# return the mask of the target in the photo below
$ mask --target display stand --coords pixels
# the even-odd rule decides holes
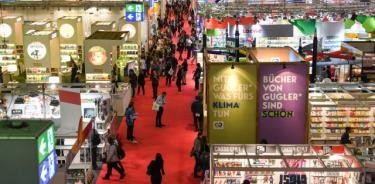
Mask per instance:
[[[358,184],[362,183],[360,175],[363,170],[359,161],[350,152],[345,146],[341,145],[211,145],[209,182],[206,176],[206,183],[240,183],[247,179],[252,183],[273,184],[277,183],[288,184],[311,184],[334,183],[343,183]]]
[[[64,171],[65,177],[65,183],[73,183],[78,180],[84,181],[87,179],[89,182],[90,178],[86,174],[88,170],[92,169],[91,166],[91,151],[89,141],[90,141],[88,137],[83,144],[69,167],[65,173]],[[59,129],[56,134],[56,144],[57,164],[61,167],[65,167],[66,156],[67,156],[72,147],[76,141],[77,135],[76,131],[68,131]],[[105,145],[103,140],[97,147],[98,153],[98,162],[100,162],[102,152]],[[101,139],[105,139],[103,135],[101,135]]]
[[[52,24],[52,22],[50,21],[32,21],[30,22],[25,22],[24,27],[23,25],[24,34],[26,34],[30,32],[31,31],[38,31],[47,30],[51,30],[53,29]]]
[[[9,72],[14,73],[14,71],[8,71],[9,66],[13,67],[18,65],[18,63],[23,57],[23,31],[22,33],[23,25],[23,18],[16,16],[1,17],[0,30],[0,36],[1,40],[0,49],[0,65],[3,72]],[[18,67],[15,68],[18,70]]]
[[[339,143],[341,136],[345,131],[346,126],[352,129],[350,136],[352,138],[352,142],[356,142],[360,140],[361,144],[367,143],[368,146],[375,137],[374,136],[375,129],[374,120],[375,104],[373,103],[372,94],[368,94],[369,89],[356,83],[350,84],[343,84],[339,85],[334,83],[323,84],[315,84],[309,88],[310,92],[309,96],[310,102],[310,143]]]
[[[59,97],[56,89],[51,87],[44,84],[11,84],[8,86],[4,86],[0,89],[2,94],[1,98],[0,119],[46,119],[55,121],[61,117],[60,112],[60,106]]]
[[[130,69],[132,69],[137,72],[138,72],[140,58],[141,44],[141,22],[126,22],[126,21],[125,17],[121,17],[119,20],[119,30],[121,31],[125,31],[129,32],[129,36],[127,42],[121,46],[120,54],[120,58],[117,61],[117,65],[120,69],[121,76],[124,76],[124,68],[128,65],[128,69],[127,73]]]
[[[85,40],[85,61],[86,81],[87,83],[98,82],[110,82],[111,78],[111,73],[113,65],[118,59],[120,56],[120,48],[126,41],[130,32],[118,31],[97,31]]]
[[[8,120],[6,121],[1,121],[0,132],[0,145],[3,149],[0,153],[0,160],[2,163],[0,167],[2,174],[0,179],[0,183],[43,183],[41,184],[49,183],[56,173],[57,167],[55,145],[55,130],[51,121],[35,120]]]
[[[115,31],[117,30],[116,23],[115,21],[97,21],[91,25],[91,32],[92,34],[96,32],[97,31]]]
[[[25,46],[24,50],[25,54],[26,80],[29,83],[48,83],[51,77],[52,76],[59,77],[60,61],[59,40],[57,31],[34,31],[25,35]]]
[[[83,57],[82,50],[84,37],[83,32],[83,25],[81,16],[65,16],[58,19],[57,23],[60,36],[61,68],[61,71],[63,75],[63,82],[70,82],[70,78],[71,67],[68,63],[71,59],[71,58],[75,61],[78,66],[81,66]],[[65,81],[68,80],[69,78],[69,81]]]
[[[371,82],[375,82],[375,42],[370,41],[366,42],[356,41],[352,41],[354,42],[347,42],[343,43],[342,49],[347,52],[354,55],[357,58],[362,61],[360,69],[361,71],[361,81],[366,83]],[[352,64],[351,67],[352,69]]]

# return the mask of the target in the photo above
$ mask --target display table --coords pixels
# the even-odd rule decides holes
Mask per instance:
[[[350,152],[345,146],[341,145],[211,145],[210,151],[210,168],[209,183],[241,183],[245,180],[249,180],[252,183],[273,184],[271,183],[294,184],[296,183],[301,184],[344,183],[353,184],[361,184],[361,179],[360,175],[363,170],[359,161]],[[206,176],[206,181],[209,179]]]

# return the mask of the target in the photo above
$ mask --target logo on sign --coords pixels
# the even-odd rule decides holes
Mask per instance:
[[[34,60],[43,60],[47,53],[47,49],[45,45],[43,43],[39,42],[33,42],[29,44],[27,48],[27,52],[30,58]]]
[[[134,37],[136,34],[136,29],[134,25],[130,24],[126,24],[120,29],[123,31],[128,31],[129,33],[129,37],[130,39]]]
[[[4,38],[9,38],[7,37],[11,36],[12,32],[12,28],[7,24],[3,23],[4,24],[0,24],[0,36]]]
[[[75,31],[72,25],[68,24],[63,24],[62,26],[61,24],[59,31],[60,31],[60,35],[64,38],[67,38],[68,39],[73,37],[75,33]]]
[[[214,121],[213,123],[214,129],[223,130],[224,128],[224,122],[222,121]]]

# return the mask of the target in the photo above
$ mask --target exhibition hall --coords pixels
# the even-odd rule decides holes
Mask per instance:
[[[375,184],[375,0],[367,0],[133,0],[0,0],[0,183],[13,184],[202,184]]]

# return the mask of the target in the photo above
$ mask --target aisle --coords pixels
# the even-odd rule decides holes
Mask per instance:
[[[163,178],[163,183],[174,184],[198,184],[200,180],[193,177],[194,160],[190,155],[191,148],[196,134],[194,130],[190,108],[192,102],[197,93],[194,89],[194,83],[192,79],[192,72],[196,67],[193,65],[189,65],[189,69],[187,77],[187,85],[182,87],[182,93],[178,94],[175,81],[172,81],[172,87],[165,87],[165,78],[160,78],[159,90],[159,94],[163,91],[167,91],[166,104],[162,121],[166,126],[162,128],[155,128],[155,120],[156,112],[151,110],[152,104],[152,91],[151,82],[148,78],[146,82],[146,96],[136,95],[134,100],[136,113],[139,113],[139,118],[135,123],[134,135],[139,143],[135,144],[130,144],[125,138],[126,127],[124,121],[120,127],[120,136],[128,156],[122,162],[126,170],[126,176],[124,180],[119,181],[119,174],[114,170],[110,180],[104,182],[102,179],[106,171],[106,166],[103,167],[97,182],[99,184],[111,183],[112,184],[122,183],[137,184],[145,184],[150,183],[149,177],[146,173],[147,164],[154,158],[157,151],[163,154],[165,165],[166,177]],[[184,29],[190,31],[190,29],[186,22]]]

